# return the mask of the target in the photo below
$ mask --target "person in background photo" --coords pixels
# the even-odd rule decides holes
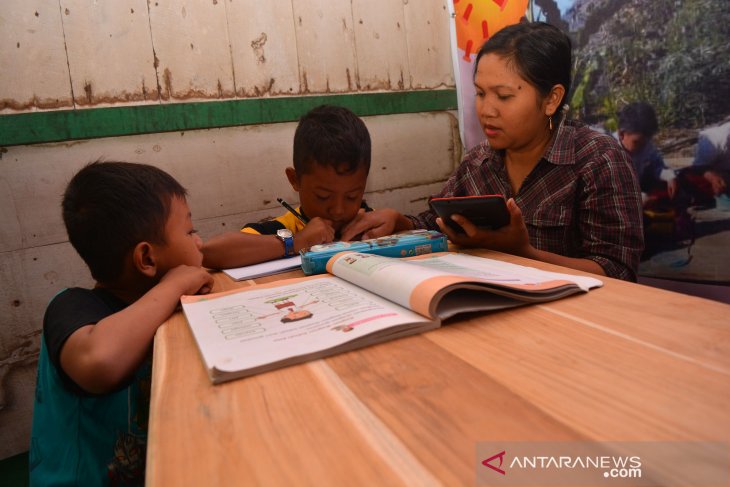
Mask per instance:
[[[718,207],[723,210],[730,210],[730,120],[718,125],[712,126],[700,131],[694,157],[692,164],[677,171],[677,180],[676,190],[672,197],[674,207],[681,210],[693,207],[709,209]]]
[[[701,174],[707,182],[714,197],[728,196],[730,180],[730,120],[726,122],[700,131],[695,157],[692,166],[693,170]]]
[[[658,123],[655,111],[649,103],[639,101],[627,104],[618,112],[618,139],[623,147],[629,152],[636,175],[639,181],[644,207],[649,206],[659,201],[665,201],[673,196],[676,186],[674,179],[674,171],[666,167],[662,156],[653,143],[653,138],[658,130]]]
[[[362,238],[372,238],[414,228],[440,229],[458,246],[493,249],[541,261],[625,280],[635,280],[643,245],[642,210],[640,190],[628,154],[614,137],[594,131],[580,122],[566,119],[568,96],[571,84],[572,46],[569,37],[556,27],[543,22],[525,23],[505,27],[487,40],[477,54],[474,76],[476,110],[486,139],[468,152],[460,165],[436,197],[467,196],[498,194],[506,197],[511,223],[497,230],[480,229],[461,216],[452,217],[466,232],[457,235],[429,210],[417,216],[403,215],[392,209],[384,208],[361,214],[343,230],[343,240],[362,233]]]

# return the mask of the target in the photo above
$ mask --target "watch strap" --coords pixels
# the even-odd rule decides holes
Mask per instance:
[[[279,235],[276,236],[283,242],[285,248],[284,251],[284,257],[294,256],[294,247],[293,236],[286,237]]]

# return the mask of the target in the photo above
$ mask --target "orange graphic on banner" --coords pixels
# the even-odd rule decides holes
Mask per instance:
[[[453,0],[455,11],[455,21],[457,42],[458,48],[464,51],[464,59],[469,61],[472,54],[479,49],[489,36],[506,26],[517,23],[525,13],[527,6],[528,0]]]

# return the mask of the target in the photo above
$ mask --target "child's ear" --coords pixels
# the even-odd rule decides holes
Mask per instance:
[[[290,184],[295,191],[298,192],[300,188],[299,179],[295,169],[292,167],[288,167],[285,169],[285,173]]]
[[[139,272],[148,277],[154,277],[157,272],[156,263],[153,246],[147,242],[140,242],[134,247],[132,257],[134,266]]]

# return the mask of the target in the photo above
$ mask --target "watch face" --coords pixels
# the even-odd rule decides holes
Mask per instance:
[[[291,231],[287,229],[279,229],[281,230],[277,230],[277,236],[284,238],[288,238],[293,236],[291,235],[293,235]]]

